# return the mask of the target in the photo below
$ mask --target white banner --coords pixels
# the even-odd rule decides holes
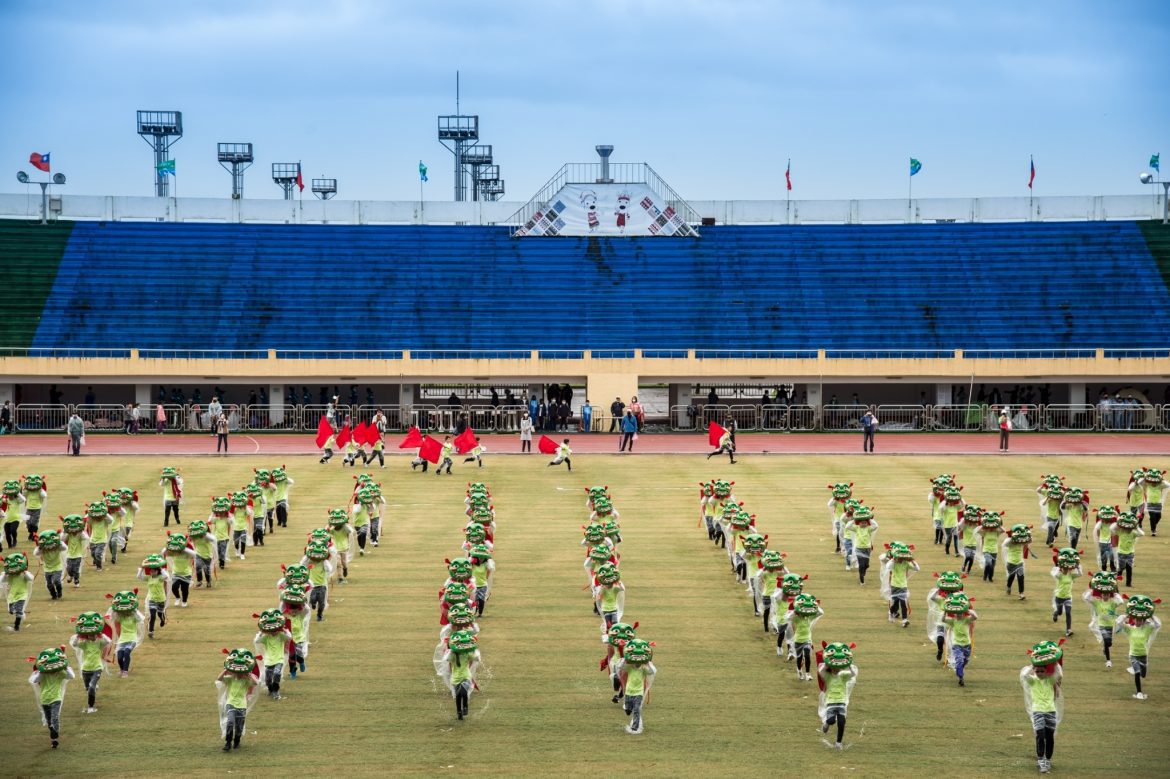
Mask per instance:
[[[658,195],[644,184],[568,184],[558,191],[545,208],[540,209],[516,232],[515,236],[697,236],[696,232],[673,208],[660,201]]]

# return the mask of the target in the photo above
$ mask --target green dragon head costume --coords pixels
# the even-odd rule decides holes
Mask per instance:
[[[450,623],[455,631],[470,629],[474,623],[475,619],[475,613],[471,606],[465,602],[461,602],[450,605],[447,616]]]
[[[777,550],[767,549],[762,552],[760,563],[765,571],[771,574],[777,574],[785,570],[785,554]]]
[[[74,619],[75,625],[75,631],[78,636],[84,638],[95,638],[102,633],[105,628],[105,623],[103,617],[98,612],[88,611],[80,614]]]
[[[940,592],[949,594],[961,592],[965,587],[962,579],[967,575],[956,571],[945,571],[935,575],[937,588]]]
[[[174,532],[168,534],[166,549],[168,553],[182,553],[187,549],[189,540],[187,536],[180,532]]]
[[[620,582],[620,572],[617,566],[608,562],[601,565],[597,570],[596,575],[598,582],[605,586],[612,586]]]
[[[624,659],[627,664],[634,666],[643,666],[651,662],[653,658],[653,653],[654,643],[644,639],[632,638],[625,643],[624,654]]]
[[[267,634],[276,634],[282,632],[285,628],[285,617],[279,609],[267,609],[258,614],[252,615],[258,619],[257,625],[260,631]]]
[[[226,518],[230,512],[231,508],[231,502],[228,497],[224,496],[212,498],[212,503],[211,510],[213,515],[219,518]]]
[[[166,566],[166,562],[162,555],[158,554],[150,554],[142,561],[141,566],[145,575],[150,576],[158,575]]]
[[[459,557],[447,561],[449,578],[453,581],[464,582],[470,581],[472,574],[472,565],[469,559],[463,557]]]
[[[631,624],[620,622],[615,622],[610,627],[607,633],[606,640],[611,645],[620,648],[624,647],[628,642],[636,638],[637,623]]]
[[[15,552],[9,554],[4,557],[4,572],[11,576],[16,576],[25,573],[29,567],[28,559],[23,552]]]
[[[1032,541],[1031,527],[1024,524],[1015,524],[1010,528],[1009,535],[1011,542],[1017,544],[1030,544]]]
[[[41,674],[59,672],[65,670],[68,666],[64,647],[52,647],[44,650],[39,653],[36,658],[28,658],[34,662],[34,668]]]
[[[1161,603],[1160,599],[1152,599],[1148,596],[1142,595],[1132,595],[1130,596],[1123,596],[1126,601],[1126,614],[1130,619],[1140,621],[1147,620],[1153,617],[1156,609],[1156,605]]]
[[[310,574],[308,566],[297,563],[290,565],[282,566],[284,577],[285,585],[304,585],[308,583]]]
[[[1091,575],[1090,582],[1090,587],[1094,596],[1112,596],[1118,592],[1118,578],[1121,574],[1113,573],[1106,571],[1099,571]]]
[[[1080,564],[1080,552],[1072,548],[1062,548],[1054,552],[1053,560],[1056,566],[1062,570],[1068,571],[1077,568]]]
[[[138,594],[136,589],[132,590],[121,591],[112,595],[105,596],[112,601],[111,606],[112,611],[122,614],[137,611],[139,604]]]
[[[782,594],[790,599],[802,594],[805,577],[795,573],[788,573],[783,576],[781,583]]]
[[[1117,513],[1116,526],[1117,530],[1122,530],[1128,532],[1136,530],[1139,526],[1138,516],[1136,512],[1125,511]]]
[[[1040,667],[1050,666],[1061,661],[1063,655],[1062,642],[1042,641],[1035,644],[1028,651],[1033,666]]]
[[[307,585],[289,584],[280,592],[280,600],[285,606],[298,608],[303,606],[306,602],[308,597],[307,592]]]
[[[811,594],[803,593],[796,596],[792,599],[792,609],[796,615],[805,617],[816,616],[819,611],[819,605],[817,599]]]
[[[961,592],[957,592],[949,595],[943,605],[943,611],[949,616],[961,616],[967,613],[970,607],[971,599],[965,594]]]
[[[240,648],[229,650],[225,648],[223,652],[227,657],[224,662],[224,666],[225,670],[231,673],[240,675],[249,674],[256,668],[256,658],[253,652],[245,648]]]
[[[822,642],[822,661],[827,669],[838,670],[846,669],[853,665],[854,659],[853,650],[856,644],[847,644],[839,642],[829,643]]]
[[[85,528],[85,518],[78,514],[71,514],[61,517],[62,526],[65,533],[71,535],[81,534]]]
[[[474,653],[477,649],[477,637],[471,630],[457,630],[452,632],[447,641],[450,651],[456,654],[462,655]]]
[[[44,530],[39,533],[37,537],[37,545],[40,550],[50,550],[58,548],[62,542],[59,533],[54,530]]]

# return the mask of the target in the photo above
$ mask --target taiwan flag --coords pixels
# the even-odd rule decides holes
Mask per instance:
[[[296,184],[302,193],[305,187],[301,170],[300,164],[298,162],[298,167],[296,180]]]
[[[50,153],[41,154],[34,151],[30,156],[29,161],[32,166],[46,173],[50,172]]]

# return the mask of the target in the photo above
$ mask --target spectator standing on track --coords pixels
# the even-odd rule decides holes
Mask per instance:
[[[581,419],[583,432],[587,433],[591,432],[592,416],[592,408],[589,402],[588,398],[586,398],[581,410]]]
[[[68,421],[67,426],[67,431],[71,442],[72,456],[79,456],[82,440],[84,433],[84,423],[78,414],[75,411]]]
[[[636,420],[638,431],[640,431],[644,428],[645,414],[644,409],[637,396],[636,395],[631,398],[630,408]]]
[[[225,414],[221,412],[216,420],[214,426],[214,430],[217,437],[217,454],[221,449],[226,454],[228,450],[228,439],[229,427],[228,420]]]
[[[381,437],[385,437],[386,427],[386,417],[382,409],[379,408],[376,412],[373,418],[372,423],[375,428]]]
[[[558,407],[558,413],[561,431],[568,432],[569,422],[571,415],[571,409],[569,403],[562,399]]]
[[[622,418],[625,407],[625,405],[618,396],[610,406],[611,416],[611,423],[608,432],[612,433],[617,430]]]
[[[635,437],[638,429],[638,424],[631,407],[625,411],[625,415],[621,420],[621,427],[622,435],[619,452],[623,452],[627,451],[627,444],[631,453],[633,450]]]
[[[164,405],[161,402],[156,405],[156,413],[155,417],[156,425],[156,435],[161,435],[164,431],[166,424],[166,413]]]
[[[874,447],[874,443],[875,433],[878,427],[878,420],[875,413],[874,407],[870,406],[860,420],[863,432],[863,452],[873,453]]]
[[[219,400],[218,396],[213,396],[211,401],[208,406],[209,424],[210,434],[214,436],[215,432],[216,422],[222,414],[223,410]]]
[[[544,430],[546,429],[546,422],[548,411],[545,401],[541,399],[538,404],[536,414],[536,423],[537,429]]]
[[[139,433],[141,421],[141,413],[140,404],[136,402],[131,404],[131,434],[136,435]]]
[[[1012,428],[1012,424],[1009,408],[1005,406],[1000,411],[998,422],[1000,433],[999,449],[1006,454],[1009,448],[1009,435]]]
[[[12,404],[10,400],[5,400],[3,405],[0,409],[0,435],[12,432]]]
[[[521,452],[526,452],[531,453],[532,436],[534,428],[533,421],[528,411],[524,411],[520,423]]]

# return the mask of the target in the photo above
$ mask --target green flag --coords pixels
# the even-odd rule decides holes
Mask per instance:
[[[920,172],[922,165],[919,160],[915,158],[910,158],[910,176],[913,176]]]
[[[174,176],[176,172],[175,169],[175,162],[172,158],[171,160],[164,160],[156,165],[156,170],[159,175],[164,175],[168,174]]]
[[[427,172],[428,168],[420,159],[419,166],[419,174],[421,182],[428,182]]]
[[[1149,167],[1155,170],[1160,172],[1160,153],[1156,153],[1151,156],[1149,163]]]

